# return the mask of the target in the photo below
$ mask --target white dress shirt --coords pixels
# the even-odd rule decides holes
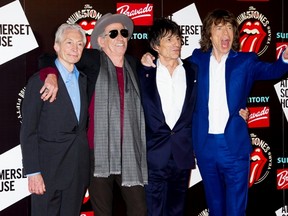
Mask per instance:
[[[179,65],[175,69],[171,77],[168,70],[165,66],[161,64],[160,60],[158,58],[157,62],[156,81],[158,92],[160,96],[162,108],[165,117],[165,121],[172,130],[181,114],[184,102],[186,93],[186,75],[182,60],[178,58]]]
[[[214,134],[223,134],[229,117],[229,112],[227,102],[226,92],[225,71],[225,64],[228,54],[223,56],[220,63],[219,63],[212,54],[210,58],[209,89],[209,101],[208,105],[209,109],[209,133]]]

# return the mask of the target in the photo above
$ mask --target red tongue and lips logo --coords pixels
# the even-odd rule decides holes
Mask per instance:
[[[250,172],[249,187],[250,187],[256,182],[259,180],[264,167],[267,162],[267,159],[264,154],[262,149],[260,148],[255,148],[253,152],[252,151],[250,158],[251,156]]]
[[[263,29],[260,21],[251,22],[253,21],[248,21],[244,23],[240,31],[240,39],[241,51],[248,52],[253,52],[258,53],[262,43],[267,34],[266,33]]]
[[[97,21],[93,20],[89,22],[85,20],[84,20],[79,23],[79,24],[84,31],[85,31],[87,40],[86,48],[92,48],[91,46],[90,39],[92,32],[95,26],[96,22]]]

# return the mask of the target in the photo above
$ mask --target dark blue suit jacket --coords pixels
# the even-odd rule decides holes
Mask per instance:
[[[88,101],[86,92],[87,82],[86,76],[80,72],[79,78],[80,104],[81,102],[80,118],[78,122],[72,103],[64,82],[60,75],[58,81],[59,90],[57,96],[57,100],[52,103],[48,101],[43,101],[40,97],[39,91],[43,85],[38,72],[30,78],[25,91],[25,95],[22,108],[23,122],[21,126],[20,138],[22,150],[24,170],[26,174],[41,172],[45,182],[46,188],[52,187],[58,189],[64,189],[68,187],[75,176],[78,176],[82,182],[79,182],[79,186],[88,185],[89,181],[89,150],[86,132],[87,125],[88,105]]]
[[[252,149],[251,142],[246,123],[238,113],[241,108],[245,108],[250,91],[255,80],[269,80],[282,77],[288,70],[288,64],[283,62],[282,57],[274,63],[269,63],[260,61],[255,53],[247,53],[230,51],[230,52],[226,61],[226,73],[225,71],[227,99],[229,114],[229,118],[224,133],[232,155],[248,157]],[[196,156],[202,153],[202,149],[205,143],[207,137],[209,124],[208,119],[209,78],[209,69],[211,50],[207,52],[203,52],[199,49],[195,49],[189,60],[198,65],[198,90],[197,101],[193,117],[193,128],[192,132],[193,136],[193,143],[195,150]]]
[[[183,60],[183,65],[185,69],[186,73],[187,87],[185,99],[180,117],[172,130],[170,128],[166,123],[164,114],[162,110],[160,96],[157,89],[156,82],[156,68],[142,66],[139,70],[140,87],[142,96],[142,104],[144,109],[146,128],[147,150],[148,169],[160,169],[167,166],[169,158],[173,155],[175,161],[178,167],[182,169],[189,169],[194,168],[195,164],[191,133],[192,115],[196,99],[196,95],[197,75],[196,76],[197,67],[193,64]]]

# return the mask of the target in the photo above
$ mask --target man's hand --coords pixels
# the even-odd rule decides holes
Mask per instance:
[[[39,195],[43,195],[46,191],[46,190],[43,178],[41,174],[35,174],[37,175],[28,176],[28,189],[30,193],[33,193]]]
[[[287,60],[288,60],[288,47],[286,47],[285,52],[283,54],[284,59]]]
[[[245,108],[247,109],[240,109],[239,114],[243,119],[247,122],[247,121],[249,117],[249,111],[247,107]]]
[[[54,74],[48,74],[46,79],[45,80],[43,87],[40,89],[41,99],[44,101],[48,100],[50,98],[49,102],[54,102],[52,101],[56,100],[56,97],[58,90],[57,76]]]
[[[153,67],[155,68],[156,66],[153,62],[154,59],[155,61],[155,57],[150,53],[148,52],[144,54],[141,59],[141,63],[145,66],[149,67]]]

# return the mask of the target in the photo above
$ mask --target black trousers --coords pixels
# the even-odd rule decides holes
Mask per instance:
[[[80,214],[83,199],[85,192],[87,188],[86,186],[79,183],[79,178],[74,177],[70,185],[65,190],[59,190],[52,187],[46,187],[46,192],[42,195],[31,194],[31,216],[79,216]]]
[[[113,199],[114,195],[113,192],[113,188],[115,185],[119,186],[121,194],[124,200],[126,207],[127,216],[147,216],[147,211],[145,197],[144,187],[140,186],[133,186],[129,187],[121,186],[121,175],[111,175],[107,178],[97,177],[91,177],[89,189],[90,200],[92,205],[93,210],[95,215],[100,216],[112,216],[113,212]]]
[[[154,170],[150,169],[148,171],[148,180],[149,184],[145,186],[146,199],[148,211],[148,216],[183,216],[184,212],[186,196],[188,188],[190,175],[191,170],[185,169],[179,169],[176,164],[172,157],[170,159],[166,167],[162,169],[158,169]]]

